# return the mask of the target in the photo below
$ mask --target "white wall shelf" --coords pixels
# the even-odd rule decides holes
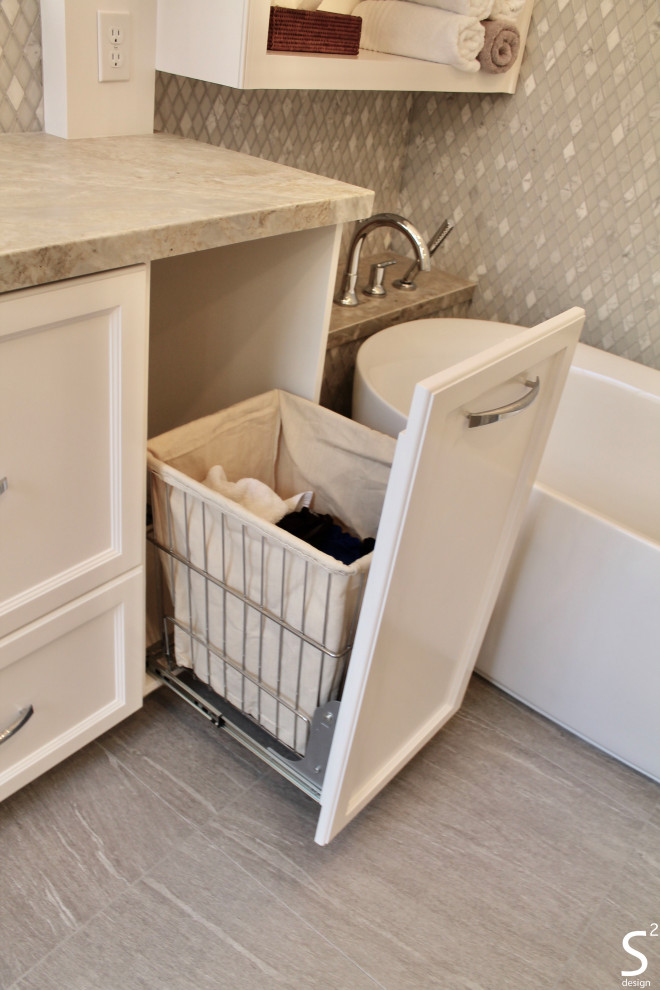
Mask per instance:
[[[356,56],[316,55],[266,51],[270,8],[267,0],[235,0],[230,4],[218,4],[213,0],[190,0],[184,5],[178,0],[158,0],[156,68],[166,72],[243,89],[296,89],[511,93],[515,92],[534,0],[528,0],[515,21],[521,36],[521,50],[513,67],[506,72],[498,74],[464,72],[447,65],[363,50]]]

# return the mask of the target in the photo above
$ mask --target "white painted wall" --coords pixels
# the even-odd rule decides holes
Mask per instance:
[[[156,0],[41,0],[43,59],[45,132],[63,137],[73,138],[152,133],[154,112],[156,15]],[[131,78],[126,81],[98,82],[97,14],[98,10],[129,12],[131,16]]]

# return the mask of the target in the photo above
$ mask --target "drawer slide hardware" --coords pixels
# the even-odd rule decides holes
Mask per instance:
[[[4,729],[0,731],[0,744],[6,742],[20,730],[31,717],[34,713],[34,709],[31,704],[20,711],[14,722]]]
[[[313,714],[305,755],[301,757],[280,743],[195,676],[191,670],[170,664],[160,644],[155,644],[147,652],[147,671],[199,711],[212,723],[225,731],[318,803],[340,705],[339,701],[330,701],[318,707]]]

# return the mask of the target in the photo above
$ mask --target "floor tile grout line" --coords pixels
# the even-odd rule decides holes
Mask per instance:
[[[108,758],[116,760],[122,767],[129,774],[161,803],[187,824],[197,828],[196,823],[189,819],[157,790],[148,783],[119,756],[114,752],[110,751],[97,739],[95,742]],[[266,771],[261,771],[253,781],[242,788],[228,800],[224,804],[220,811],[209,812],[207,821],[211,820],[226,809],[232,806],[234,802],[244,795],[257,781],[261,780]]]
[[[383,990],[387,990],[386,986],[379,981],[342,949],[338,946],[326,935],[309,922],[306,918],[293,908],[280,896],[244,866],[232,857],[210,837],[200,829],[203,838],[211,844],[221,855],[258,885],[267,895],[282,905],[287,912],[296,918],[308,929],[313,932],[334,950],[353,965]]]
[[[36,969],[45,963],[51,955],[62,950],[72,939],[83,934],[88,927],[98,918],[108,913],[112,906],[126,895],[127,891],[137,889],[140,884],[148,885],[146,881],[168,858],[169,853],[165,853],[132,881],[126,881],[126,887],[105,902],[102,906],[73,931],[60,940],[18,977],[6,990],[13,990]],[[334,951],[355,967],[382,990],[388,989],[327,936],[312,925],[298,912],[289,906],[285,901],[242,865],[235,860],[203,831],[201,826],[193,822],[191,826],[193,832],[199,835],[204,841],[209,842],[224,859],[247,876],[255,883],[270,897],[279,904],[309,930],[318,936]]]
[[[167,860],[169,853],[164,853],[161,857],[144,870],[133,881],[125,880],[126,886],[114,896],[108,898],[102,906],[71,932],[62,938],[37,960],[23,972],[5,990],[13,990],[38,967],[45,963],[52,954],[59,951],[73,938],[81,934],[99,917],[105,913],[130,890],[135,889],[151,872],[159,867]],[[107,757],[111,757],[121,764],[122,768],[182,821],[191,826],[191,832],[196,833],[208,840],[200,825],[186,818],[163,797],[138,776],[133,770],[119,759],[115,754],[108,751],[97,738],[92,745],[103,751]],[[265,774],[268,770],[264,769],[260,775],[247,787],[245,791],[256,784]],[[241,791],[224,807],[228,807],[245,792]],[[207,823],[213,820],[214,816],[210,815]]]
[[[519,868],[522,875],[544,885],[547,889],[569,897],[577,905],[582,903],[579,897],[568,894],[550,879],[542,879],[535,874],[530,866],[521,866]],[[649,827],[655,827],[651,819],[655,811],[651,810],[648,820],[633,816],[628,816],[631,823],[636,823],[638,827],[638,837]],[[476,838],[472,840],[477,851],[486,857],[499,858],[495,855],[492,855],[486,842]],[[617,877],[624,868],[629,859],[631,853],[627,853],[617,865]],[[612,879],[599,900],[599,904],[609,895],[616,880]],[[615,805],[617,811],[619,806]]]
[[[313,932],[335,951],[359,970],[377,986],[383,990],[388,990],[385,986],[361,966],[327,936],[316,928],[277,894],[240,863],[234,859],[205,832],[202,826],[196,823],[192,823],[194,829],[204,841],[209,842],[224,859],[247,876],[255,883],[270,897],[283,906],[287,913],[298,919],[309,931]],[[220,815],[228,808],[244,797],[267,776],[275,771],[265,765],[263,771],[245,788],[239,793],[217,814],[208,819],[204,827],[207,827],[215,822],[219,822]],[[149,875],[167,857],[164,857],[141,875],[140,881]]]
[[[164,854],[132,881],[126,880],[126,885],[116,896],[108,898],[104,904],[71,932],[61,939],[8,986],[6,990],[12,990],[37,967],[47,960],[52,953],[60,950],[70,939],[84,931],[96,918],[107,910],[130,889],[135,888],[151,871],[161,865],[167,858],[168,854]],[[139,785],[143,787],[182,822],[189,826],[192,831],[204,835],[199,824],[187,818],[162,795],[145,781],[114,752],[107,749],[98,738],[90,745],[101,750],[108,759],[115,760]],[[221,812],[209,813],[207,823],[222,813],[266,775],[268,768],[264,768],[254,780],[225,803]]]
[[[297,911],[280,895],[273,890],[257,876],[246,867],[233,858],[207,834],[203,831],[202,835],[227,859],[242,870],[248,877],[255,882],[267,893],[283,905],[285,909],[296,917],[308,928],[322,938],[338,952],[375,982],[377,986],[387,990],[387,987],[366,970],[347,953]],[[594,915],[589,914],[582,923],[581,930],[586,931]],[[520,871],[538,883],[538,879],[527,869]],[[557,892],[564,893],[552,884],[544,881],[548,889]],[[581,903],[578,898],[571,898],[578,907]],[[488,846],[483,846],[481,851],[488,852]],[[604,894],[599,903],[606,898]],[[576,948],[572,947],[572,956]],[[547,990],[553,990],[550,986]]]
[[[362,972],[382,990],[388,989],[361,966],[327,936],[312,925],[260,879],[235,860],[224,850],[214,842],[198,823],[192,822],[192,827],[202,838],[211,843],[218,852],[234,866],[239,869],[271,897],[283,906],[287,912],[300,921],[307,928],[318,936],[335,951]],[[241,800],[267,777],[274,772],[269,766],[265,765],[261,773],[239,792],[218,812],[211,815],[205,823],[205,827],[218,821],[226,809],[234,805]],[[137,882],[150,874],[163,860],[159,860],[158,864],[155,864],[142,874]],[[161,798],[164,804],[170,807],[165,799]]]
[[[98,918],[104,914],[118,901],[126,895],[127,891],[134,889],[149,871],[144,871],[132,881],[125,881],[126,886],[119,892],[115,896],[111,897],[81,924],[54,945],[43,955],[25,970],[6,990],[13,990],[36,969],[45,963],[54,953],[59,952],[74,938],[80,935]],[[167,856],[162,856],[155,865],[159,865]]]
[[[622,811],[630,818],[645,821],[643,816],[631,814],[624,802],[613,798],[604,792],[588,778],[563,765],[547,755],[542,749],[536,747],[501,728],[498,724],[489,719],[459,710],[456,715],[457,719],[474,722],[487,727],[502,737],[531,750],[567,776],[589,787],[592,792],[611,805]],[[611,756],[599,750],[578,736],[571,737],[586,746],[593,748],[595,755],[610,759],[624,770],[642,777],[648,784],[657,786],[659,791],[655,806],[651,809],[650,814],[654,814],[660,804],[660,785],[656,782]],[[560,726],[556,726],[563,731],[569,731]],[[545,718],[535,711],[539,718]]]
[[[588,780],[582,778],[549,758],[540,750],[530,747],[535,754],[539,755],[551,765],[557,769],[562,776],[566,775],[572,780],[578,782],[581,787],[587,786],[591,788],[599,798],[611,806],[625,811],[625,808],[618,803],[613,801],[601,791],[593,787]],[[232,806],[246,796],[269,772],[269,768],[267,766],[261,775],[253,781],[230,802]],[[494,729],[501,736],[517,745],[526,745],[514,736],[507,733],[491,722],[481,719],[479,723]],[[298,916],[296,912],[278,895],[248,870],[242,867],[248,875],[270,893],[283,903],[290,911]],[[646,820],[642,817],[628,814],[630,820],[637,823],[641,832],[650,821],[656,809],[652,808],[649,812],[649,816]],[[558,893],[563,893],[562,888],[547,880],[544,883],[547,888]],[[538,879],[528,866],[527,868],[521,868],[522,873],[531,879],[535,879],[537,883]],[[225,809],[208,819],[206,825],[212,824],[218,822]],[[599,904],[607,897],[613,886],[615,881],[613,879],[612,883],[603,894]],[[488,854],[488,847],[480,844],[480,848],[483,853]],[[586,929],[592,917],[590,914],[584,924]],[[572,898],[577,906],[581,904],[580,898]],[[620,863],[620,868],[623,869],[628,857]],[[460,717],[466,718],[465,713],[459,712]],[[320,936],[323,933],[317,932]],[[315,930],[313,926],[308,926]],[[205,833],[201,833],[207,837]],[[342,951],[337,947],[338,951]]]
[[[388,989],[337,945],[327,936],[321,932],[306,919],[291,907],[285,900],[239,862],[234,859],[203,830],[201,825],[196,827],[200,835],[207,841],[226,859],[239,869],[271,897],[279,903],[292,915],[297,918],[311,931],[321,938],[338,953],[362,972],[378,986],[384,990]],[[231,803],[232,805],[243,798],[266,777],[277,772],[265,765],[263,772],[248,785]],[[205,827],[214,824],[220,824],[220,816],[225,812],[223,811],[208,820]]]
[[[238,791],[216,811],[212,810],[202,824],[191,821],[154,787],[112,750],[108,750],[100,740],[96,740],[99,750],[131,776],[136,782],[189,827],[191,835],[198,834],[213,845],[222,856],[236,866],[272,898],[283,905],[288,913],[299,919],[302,924],[358,969],[379,987],[384,986],[321,931],[309,922],[284,899],[250,871],[250,864],[244,867],[219,845],[208,837],[209,826],[220,823],[225,810],[235,808],[240,801],[271,777],[273,772],[265,765],[261,769],[256,767],[247,784]],[[169,856],[166,852],[131,881],[125,880],[125,887],[107,901],[82,924],[62,939],[5,989],[16,988],[38,967],[55,952],[61,950],[75,936],[85,931],[97,918],[110,910],[114,904],[160,868]],[[618,880],[613,877],[604,893],[599,896],[595,908],[586,904],[585,916],[576,930],[577,943],[571,939],[572,951],[564,961],[559,976],[554,978],[552,986],[555,990],[569,973],[571,964],[575,961],[581,940],[598,919],[599,913],[611,897]],[[459,713],[461,718],[474,721],[478,725],[493,730],[502,738],[517,746],[524,746],[556,768],[561,775],[578,782],[581,787],[591,786],[588,780],[544,755],[543,750],[532,746],[501,728],[497,723],[468,713]],[[647,813],[627,817],[640,825],[640,834],[660,828],[660,821],[657,817],[660,802],[660,797],[651,802]],[[591,790],[615,812],[623,806],[593,786]],[[629,852],[623,852],[618,877],[622,874],[633,851],[632,845]],[[168,846],[177,848],[174,839]],[[523,872],[530,874],[530,866]]]
[[[97,918],[108,910],[115,902],[123,897],[128,890],[135,888],[149,871],[160,864],[168,857],[166,853],[150,867],[142,872],[133,881],[125,880],[125,887],[114,896],[109,898],[94,912],[71,932],[66,935],[55,944],[16,979],[6,990],[12,990],[35,969],[46,961],[53,953],[61,950],[71,939],[84,932],[87,927]],[[195,829],[196,825],[185,817],[144,781],[128,766],[113,753],[106,749],[100,740],[96,738],[89,747],[101,750],[107,758],[114,760],[141,786],[155,797],[181,820]]]

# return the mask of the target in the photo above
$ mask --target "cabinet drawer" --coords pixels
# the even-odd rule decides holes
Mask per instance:
[[[141,563],[142,549],[145,421],[146,271],[141,267],[0,296],[0,480],[7,479],[0,500],[0,637]]]
[[[143,573],[140,567],[128,576],[109,584],[0,641],[0,736],[6,735],[0,746],[0,799],[4,798],[141,706],[144,662],[144,638]],[[31,706],[34,712],[12,735],[5,731],[17,723],[21,712],[29,711]]]

